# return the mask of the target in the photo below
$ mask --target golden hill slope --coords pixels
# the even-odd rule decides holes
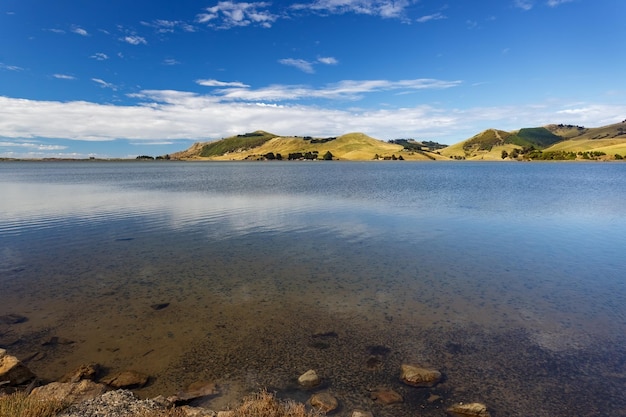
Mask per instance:
[[[172,159],[191,160],[252,160],[263,159],[268,154],[281,155],[283,159],[287,159],[289,154],[310,152],[319,154],[320,160],[327,151],[333,155],[333,159],[346,160],[373,160],[377,156],[381,158],[394,156],[409,160],[419,160],[446,159],[438,154],[427,152],[409,152],[400,145],[389,143],[372,138],[362,133],[349,133],[338,137],[326,138],[316,138],[296,136],[278,136],[262,131],[223,139],[215,142],[196,143],[187,150],[170,155]],[[248,146],[245,141],[246,137],[258,137],[261,141],[266,138],[264,142],[257,146]],[[222,149],[227,150],[217,155],[209,155],[207,150],[209,146],[213,149]]]

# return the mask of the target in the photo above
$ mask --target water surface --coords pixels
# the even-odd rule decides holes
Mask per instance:
[[[343,406],[337,415],[348,416],[354,408],[370,409],[377,416],[443,415],[441,409],[458,401],[484,401],[497,416],[626,415],[623,393],[626,387],[626,291],[624,249],[626,245],[626,165],[614,163],[469,163],[343,162],[203,163],[10,162],[0,164],[0,315],[18,314],[29,319],[17,324],[0,323],[0,346],[21,357],[41,377],[53,381],[75,366],[94,360],[112,372],[132,368],[154,376],[151,384],[137,393],[143,396],[168,395],[197,380],[214,380],[224,394],[203,404],[220,409],[246,393],[266,387],[284,397],[306,400],[310,394],[298,389],[294,379],[312,367],[325,378],[323,388],[337,396]],[[444,372],[445,381],[433,389],[415,389],[398,383],[399,366],[406,362],[435,367]],[[392,388],[404,395],[405,403],[386,408],[370,401],[368,392],[379,385]],[[53,335],[68,343],[45,344]],[[154,309],[152,305],[169,302],[166,308]],[[442,399],[429,403],[430,394]]]

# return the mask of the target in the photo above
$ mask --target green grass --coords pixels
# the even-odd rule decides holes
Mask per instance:
[[[203,146],[199,156],[204,157],[220,156],[226,153],[240,151],[244,151],[261,146],[266,142],[277,136],[267,132],[257,131],[256,132],[248,133],[227,138],[217,141],[209,143]]]

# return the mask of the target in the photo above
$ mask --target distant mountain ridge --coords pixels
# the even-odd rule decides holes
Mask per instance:
[[[465,159],[469,160],[536,159],[619,159],[626,157],[626,119],[620,123],[594,128],[573,125],[553,124],[540,127],[523,128],[515,131],[488,129],[468,139],[446,147],[435,142],[422,142],[411,139],[398,139],[387,142],[370,137],[362,133],[350,133],[335,137],[281,136],[261,130],[237,135],[214,141],[196,143],[186,150],[169,155],[170,159],[187,160],[243,160],[310,159],[370,160],[379,159],[434,160]]]

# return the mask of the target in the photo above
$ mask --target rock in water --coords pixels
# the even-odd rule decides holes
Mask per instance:
[[[191,384],[183,391],[180,392],[172,398],[174,402],[183,401],[188,401],[199,398],[219,394],[215,383],[203,381],[199,381]]]
[[[100,371],[101,368],[99,364],[95,363],[83,365],[73,371],[68,373],[61,378],[58,382],[78,382],[82,380],[92,380],[96,379],[97,375]]]
[[[132,370],[128,370],[119,373],[110,377],[106,378],[100,381],[114,388],[140,388],[146,385],[149,379],[148,375]]]
[[[438,370],[424,368],[413,365],[403,364],[401,367],[401,381],[408,385],[416,387],[431,387],[440,382],[442,375]]]
[[[322,393],[317,393],[312,396],[309,401],[312,407],[326,414],[330,413],[337,409],[339,405],[338,401],[335,397],[330,394],[326,392],[320,392]]]
[[[483,404],[479,403],[472,403],[466,404],[460,403],[447,408],[447,413],[455,417],[490,417],[487,407]]]
[[[303,374],[298,378],[298,382],[302,387],[307,388],[311,388],[316,386],[320,384],[321,381],[315,370],[310,369],[312,370],[309,370]]]
[[[5,349],[0,349],[0,382],[9,381],[9,385],[19,385],[29,381],[36,376],[23,364],[15,357],[7,354]]]
[[[400,403],[404,401],[403,397],[398,393],[392,389],[383,387],[380,387],[373,390],[370,395],[372,400],[383,405],[389,405],[397,403]]]
[[[373,417],[373,413],[368,411],[354,410],[351,415],[351,417]]]

